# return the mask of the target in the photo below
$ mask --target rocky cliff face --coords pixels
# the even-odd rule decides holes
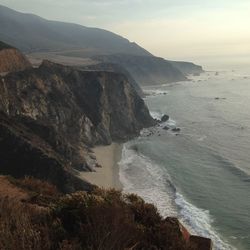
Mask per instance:
[[[97,64],[90,65],[82,67],[80,67],[84,70],[101,71],[115,72],[120,73],[126,76],[131,85],[133,86],[139,96],[143,97],[144,95],[142,90],[138,83],[137,83],[128,71],[122,67],[117,64],[109,63],[99,63]]]
[[[169,82],[175,82],[187,80],[187,79],[183,73],[172,65],[171,63],[161,58],[149,56],[140,56],[120,54],[121,55],[112,55],[96,56],[92,58],[104,63],[111,63],[119,65],[128,71],[133,78],[141,85],[148,85],[163,84]]]
[[[26,70],[21,72],[12,73],[0,78],[1,135],[0,146],[2,150],[0,172],[18,177],[26,175],[30,175],[49,180],[65,189],[80,187],[79,181],[75,181],[76,185],[70,185],[70,181],[75,178],[73,169],[84,170],[91,169],[92,159],[88,147],[98,144],[108,144],[114,141],[122,141],[136,136],[143,127],[152,126],[154,123],[143,101],[138,95],[125,76],[121,74],[110,72],[86,72],[45,61],[39,68]]]
[[[2,42],[0,42],[0,73],[3,73],[17,71],[21,71],[25,69],[30,68],[32,67],[30,63],[23,54],[22,54],[16,49]]]

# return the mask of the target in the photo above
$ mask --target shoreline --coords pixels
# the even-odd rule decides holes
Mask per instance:
[[[95,167],[95,172],[82,172],[80,173],[80,177],[85,180],[92,184],[93,184],[101,188],[116,188],[114,189],[122,190],[123,187],[119,179],[119,169],[118,162],[119,162],[121,158],[122,148],[122,144],[114,143],[110,144],[112,145],[104,146],[98,146],[93,148],[94,155],[96,156],[97,162],[101,167]]]

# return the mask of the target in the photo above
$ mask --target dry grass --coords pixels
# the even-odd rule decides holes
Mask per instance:
[[[35,192],[41,195],[46,196],[52,197],[54,196],[58,196],[59,192],[57,188],[53,185],[41,180],[36,179],[28,176],[23,179],[19,180],[16,180],[16,184],[22,188],[32,192]]]
[[[33,219],[34,211],[31,207],[14,201],[7,199],[0,200],[0,249],[5,250],[45,250],[50,249],[50,244],[48,232],[48,228],[44,224],[44,219],[42,215],[41,217],[36,213],[36,224]],[[38,220],[43,221],[40,224]]]
[[[30,192],[35,192],[47,197],[49,203],[44,210],[40,209],[41,203],[39,199],[31,202],[22,203],[5,198],[0,199],[0,249],[7,250],[84,250],[122,250],[126,249],[141,250],[145,249],[179,250],[189,250],[194,249],[185,242],[179,230],[177,224],[172,224],[162,218],[154,206],[146,203],[139,197],[135,195],[125,195],[120,192],[113,189],[108,190],[96,189],[92,193],[78,192],[72,194],[64,195],[59,194],[55,188],[46,183],[29,178],[23,180],[17,181],[18,185]]]

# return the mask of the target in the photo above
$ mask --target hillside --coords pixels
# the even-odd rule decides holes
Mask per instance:
[[[81,250],[88,249],[117,250],[132,249],[136,250],[151,249],[180,250],[210,250],[212,245],[211,240],[204,238],[190,235],[186,229],[174,218],[162,218],[154,206],[145,202],[138,196],[131,194],[122,194],[120,191],[96,189],[90,193],[84,192],[78,192],[66,195],[62,194],[51,184],[32,178],[28,178],[17,180],[0,176],[0,227],[1,231],[0,238],[0,248],[4,250],[25,250],[29,249],[36,250]]]
[[[167,61],[169,62],[176,68],[181,71],[184,75],[195,74],[200,74],[204,72],[203,68],[201,68],[203,67],[190,62],[173,61]]]
[[[130,42],[126,39],[111,32],[96,28],[90,28],[75,24],[52,21],[50,21],[34,15],[21,13],[0,5],[0,34],[1,40],[14,46],[24,52],[47,51],[57,51],[76,50],[79,55],[80,52],[86,55],[90,54],[117,53],[124,53],[140,55],[149,55],[151,54],[136,44]]]
[[[110,63],[117,64],[127,70],[135,80],[142,85],[148,85],[161,84],[171,82],[183,81],[187,79],[183,73],[172,65],[171,63],[167,61],[162,58],[155,57],[127,55],[121,54],[119,55],[113,55],[97,56],[93,57],[94,60],[98,60],[104,63]]]
[[[31,64],[24,55],[19,52],[18,50],[7,44],[0,41],[0,74],[3,73],[17,71],[21,71],[25,69],[33,67],[31,65]]]

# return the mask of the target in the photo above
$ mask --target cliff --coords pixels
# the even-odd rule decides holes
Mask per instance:
[[[84,70],[101,71],[115,72],[120,73],[126,76],[131,85],[133,86],[139,96],[143,97],[144,95],[142,90],[138,83],[137,83],[128,71],[119,65],[118,64],[108,63],[97,63],[99,64],[87,65],[89,66],[79,67]]]
[[[25,69],[30,68],[32,67],[30,63],[25,56],[16,49],[0,41],[0,73],[3,73],[17,71],[21,71]]]
[[[39,68],[12,73],[0,78],[0,84],[1,138],[0,142],[1,154],[1,161],[0,172],[17,177],[29,175],[50,181],[58,186],[62,190],[67,191],[81,188],[87,185],[78,180],[73,169],[82,170],[91,170],[95,162],[88,147],[98,144],[108,144],[114,141],[123,141],[139,135],[141,128],[154,125],[154,120],[150,117],[149,112],[144,103],[124,75],[111,72],[83,71],[49,62],[45,60]]]
[[[92,59],[97,60],[103,63],[110,63],[117,64],[127,70],[130,74],[135,80],[137,82],[141,85],[149,85],[162,84],[170,82],[175,82],[187,80],[187,79],[181,71],[176,68],[169,62],[161,58],[149,56],[140,56],[120,54],[121,55],[115,54],[117,55],[110,55],[96,56]]]

